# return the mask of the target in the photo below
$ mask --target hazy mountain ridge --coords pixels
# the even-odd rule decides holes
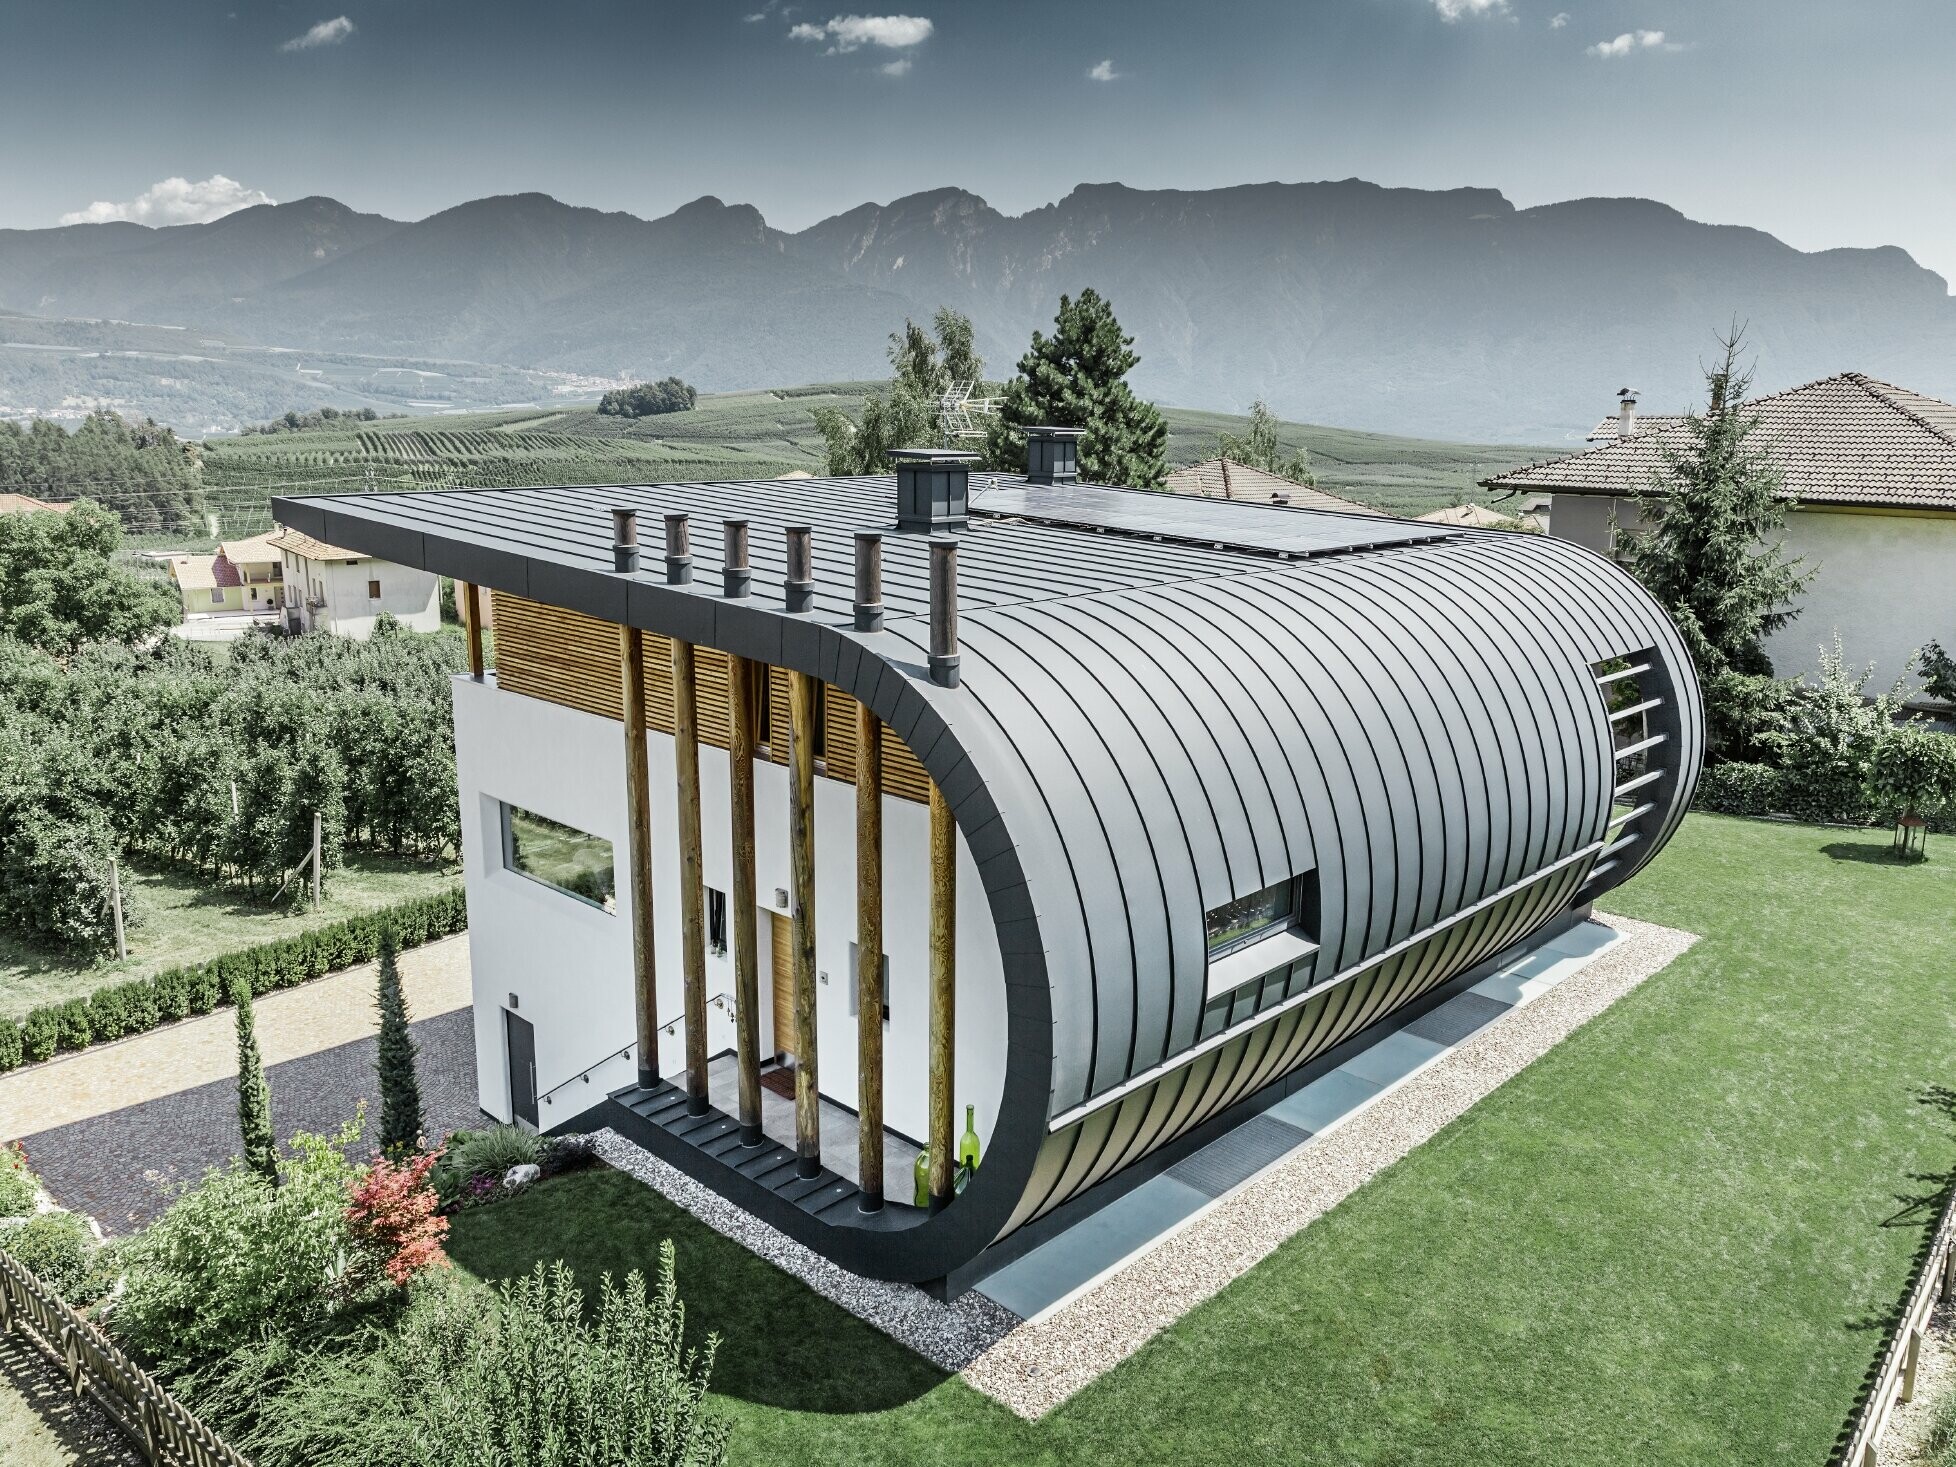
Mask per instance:
[[[1519,210],[1494,189],[1398,190],[1350,180],[1181,192],[1086,184],[1056,202],[1013,217],[954,187],[858,207],[793,234],[772,229],[756,209],[705,197],[657,220],[573,207],[536,193],[477,200],[405,225],[318,198],[242,211],[214,224],[153,230],[122,223],[0,233],[0,306],[43,314],[186,322],[306,349],[451,356],[586,372],[684,375],[705,390],[874,375],[883,370],[883,342],[900,319],[948,304],[971,313],[993,370],[1006,371],[1064,292],[1092,284],[1111,298],[1144,357],[1137,386],[1162,402],[1236,410],[1262,395],[1284,416],[1474,439],[1560,437],[1595,420],[1618,384],[1639,385],[1654,409],[1691,401],[1713,330],[1738,317],[1760,352],[1759,386],[1770,389],[1853,367],[1941,396],[1956,396],[1956,307],[1943,280],[1894,247],[1801,252],[1756,229],[1701,224],[1649,200],[1586,199]]]

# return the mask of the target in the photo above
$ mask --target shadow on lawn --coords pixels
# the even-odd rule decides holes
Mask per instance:
[[[1901,859],[1894,855],[1890,844],[1871,840],[1862,842],[1840,841],[1829,843],[1821,848],[1822,853],[1836,861],[1903,867],[1920,864],[1919,858]]]
[[[658,1266],[659,1244],[669,1236],[675,1245],[678,1292],[685,1305],[689,1340],[717,1332],[722,1338],[710,1385],[714,1395],[778,1409],[836,1415],[889,1410],[918,1399],[945,1381],[945,1373],[622,1172],[601,1166],[559,1178],[508,1201],[456,1216],[447,1248],[457,1265],[484,1280],[510,1279],[561,1256],[591,1299],[604,1272],[620,1279],[635,1267],[651,1276]]]

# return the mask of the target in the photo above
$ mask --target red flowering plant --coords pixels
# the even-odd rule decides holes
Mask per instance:
[[[436,1149],[398,1162],[381,1158],[352,1184],[346,1215],[351,1237],[378,1265],[392,1285],[404,1288],[419,1272],[449,1263],[442,1245],[451,1224],[438,1212],[438,1198],[428,1179],[442,1152]]]

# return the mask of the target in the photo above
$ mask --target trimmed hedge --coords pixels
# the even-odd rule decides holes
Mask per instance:
[[[217,957],[201,965],[168,969],[153,976],[105,986],[86,997],[36,1008],[20,1023],[0,1021],[0,1071],[147,1030],[218,1008],[234,983],[244,984],[255,997],[378,957],[382,928],[391,924],[399,946],[404,949],[462,931],[468,926],[464,890],[460,886]]]
[[[1693,801],[1694,808],[1713,813],[1751,817],[1785,817],[1808,823],[1877,826],[1892,822],[1892,815],[1877,808],[1875,802],[1861,784],[1758,764],[1734,761],[1705,767]],[[1929,819],[1929,829],[1942,833],[1956,833],[1956,817],[1946,815]]]

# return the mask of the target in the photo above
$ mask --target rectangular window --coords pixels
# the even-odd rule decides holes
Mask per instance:
[[[856,977],[859,964],[859,947],[852,941],[849,945],[849,960],[850,982],[848,996],[848,1010],[850,1017],[855,1017],[860,1010]],[[890,1021],[890,971],[888,954],[884,954],[881,961],[881,1016],[884,1024]]]
[[[367,583],[367,593],[370,599],[376,600],[381,598],[381,587],[379,579],[369,579]]]
[[[1210,910],[1206,915],[1207,951],[1211,959],[1239,949],[1276,929],[1291,924],[1295,913],[1297,882],[1293,879],[1278,883]]]
[[[213,588],[211,592],[211,602],[215,605],[221,605],[224,600],[224,592],[222,588]]]
[[[505,803],[501,806],[504,867],[605,911],[616,910],[612,843],[575,828]]]
[[[717,956],[725,956],[728,950],[727,899],[725,892],[710,888],[706,888],[706,915],[707,941],[710,951]]]

